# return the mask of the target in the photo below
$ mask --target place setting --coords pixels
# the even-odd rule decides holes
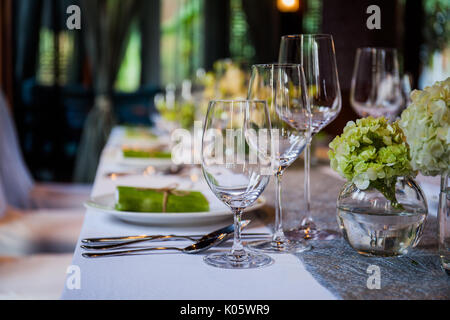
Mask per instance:
[[[330,35],[295,35],[282,37],[278,63],[253,65],[249,75],[247,99],[210,100],[203,120],[202,134],[191,137],[191,147],[201,145],[200,150],[186,150],[190,152],[200,151],[200,164],[190,163],[181,166],[189,166],[185,174],[163,169],[174,160],[168,146],[157,142],[160,137],[142,129],[122,128],[122,140],[115,138],[116,148],[121,156],[110,162],[143,169],[122,174],[107,174],[102,181],[112,192],[94,197],[85,203],[87,209],[105,214],[124,222],[166,228],[226,221],[234,217],[234,223],[202,235],[147,234],[142,236],[126,235],[108,237],[84,238],[80,246],[83,258],[97,258],[167,250],[190,254],[204,253],[232,238],[231,251],[205,255],[203,261],[210,266],[229,269],[250,269],[273,265],[274,260],[269,254],[300,254],[314,249],[311,243],[322,240],[326,242],[342,236],[338,233],[317,227],[311,214],[310,169],[312,137],[338,117],[342,104],[333,40]],[[347,124],[341,136],[336,137],[329,145],[330,167],[347,181],[337,196],[337,221],[343,237],[354,250],[365,256],[399,256],[406,254],[419,243],[428,211],[424,193],[412,177],[416,174],[411,163],[413,157],[407,139],[412,120],[406,120],[407,109],[398,123],[386,110],[388,118],[371,116]],[[284,232],[283,217],[282,177],[287,170],[301,155],[304,159],[304,216],[296,228]],[[248,213],[262,208],[267,204],[263,194],[271,179],[275,181],[275,212],[272,233],[249,232],[243,245],[242,233],[251,221],[243,220]],[[359,75],[368,49],[357,50],[353,88],[360,86]],[[399,79],[389,78],[377,88],[383,99],[390,99],[388,84],[397,84]],[[170,132],[171,137],[192,133],[175,123]],[[171,240],[189,240],[193,243],[185,247],[171,246]],[[142,247],[145,242],[162,242],[164,246]],[[383,112],[384,105],[366,111]],[[352,101],[356,101],[358,92],[354,88]],[[395,51],[391,63],[395,67]],[[168,102],[174,93],[169,91]],[[168,139],[168,132],[160,140]],[[134,141],[134,145],[130,144],[130,136]],[[360,109],[361,103],[355,104]]]
[[[364,118],[348,122],[343,131],[329,143],[329,170],[339,177],[334,183],[342,184],[341,188],[333,188],[319,195],[311,194],[311,184],[322,183],[316,180],[317,172],[311,173],[311,146],[316,135],[335,120],[343,108],[332,35],[292,35],[281,38],[279,62],[253,65],[248,71],[247,97],[236,99],[227,98],[209,100],[207,110],[198,116],[197,131],[188,129],[172,118],[171,130],[162,136],[160,140],[176,137],[181,144],[182,161],[169,151],[168,145],[158,144],[158,136],[150,136],[139,131],[133,133],[134,145],[116,142],[115,148],[122,156],[110,159],[110,163],[135,169],[124,173],[108,173],[98,182],[103,192],[84,203],[89,212],[104,214],[115,219],[117,233],[98,233],[81,239],[77,251],[82,259],[91,262],[113,259],[127,260],[129,256],[151,256],[153,262],[175,256],[180,263],[188,256],[196,257],[209,267],[232,270],[272,269],[285,254],[302,263],[315,278],[331,283],[335,280],[323,272],[325,264],[310,262],[329,252],[339,252],[347,258],[363,264],[365,257],[372,257],[388,270],[391,257],[401,257],[393,261],[394,266],[403,263],[402,256],[414,262],[421,260],[413,249],[419,244],[424,232],[428,238],[431,232],[424,227],[429,213],[425,193],[414,179],[424,159],[420,152],[422,146],[414,147],[417,118],[410,110],[422,107],[430,93],[445,95],[449,83],[441,82],[421,93],[414,91],[409,108],[400,114],[401,94],[396,70],[376,69],[372,72],[388,72],[386,79],[366,84],[358,77],[366,63],[364,57],[370,49],[357,50],[351,101],[356,111],[364,109]],[[282,183],[284,176],[296,180],[287,169],[298,160],[303,157],[302,206],[287,229]],[[445,143],[446,122],[431,114],[430,126],[438,130],[437,143]],[[447,168],[445,148],[436,151],[435,166],[444,176]],[[274,216],[267,216],[267,188],[271,179]],[[361,96],[359,87],[372,86],[379,96]],[[327,222],[319,224],[312,213],[325,209]],[[348,297],[354,289],[350,286],[337,293]],[[150,227],[140,235],[132,230],[138,227]],[[444,254],[441,258],[443,269],[446,265],[444,240]],[[447,280],[432,272],[441,284]],[[332,201],[336,205],[324,206],[322,201]],[[447,117],[445,108],[439,111],[443,117]],[[396,57],[393,53],[391,65],[395,65]],[[440,101],[434,108],[443,108]]]
[[[267,253],[290,253],[296,254],[313,249],[308,240],[339,237],[336,233],[318,230],[309,214],[310,202],[309,150],[305,156],[305,216],[298,229],[290,229],[286,236],[283,229],[282,198],[281,184],[283,173],[310,145],[313,136],[336,117],[341,108],[341,98],[335,65],[334,55],[327,55],[332,60],[323,62],[323,67],[305,71],[309,56],[290,48],[304,48],[305,53],[320,44],[324,51],[333,53],[333,42],[331,36],[321,35],[283,36],[279,60],[293,60],[300,55],[304,60],[299,63],[284,63],[253,65],[248,86],[248,100],[211,100],[205,116],[201,141],[201,165],[197,168],[197,175],[192,175],[185,182],[176,175],[149,175],[150,179],[114,177],[114,192],[93,198],[85,204],[88,209],[101,212],[125,221],[139,224],[162,225],[199,224],[227,219],[234,215],[234,224],[201,237],[188,247],[157,247],[123,250],[127,245],[141,242],[178,239],[172,235],[147,235],[141,238],[122,236],[123,241],[103,240],[112,243],[98,249],[123,249],[118,251],[82,253],[84,258],[105,257],[160,250],[172,250],[193,254],[205,251],[222,243],[235,234],[231,252],[205,256],[204,260],[207,264],[221,268],[238,269],[255,268],[273,264],[273,260]],[[337,197],[337,218],[339,227],[349,245],[363,255],[378,256],[406,255],[419,242],[428,210],[423,192],[411,177],[414,173],[406,134],[398,123],[388,119],[368,117],[347,124],[342,135],[335,138],[330,144],[330,167],[348,181]],[[273,175],[275,179],[275,218],[272,240],[252,241],[242,245],[241,230],[247,224],[241,225],[242,215],[246,212],[262,208],[267,201],[261,196]],[[122,145],[122,156],[143,160],[154,159],[158,154],[146,148],[125,149]],[[324,77],[320,84],[334,88],[326,91],[318,90],[317,77]],[[406,195],[397,199],[397,188],[410,188],[400,192]],[[82,244],[81,249],[94,250],[97,246]],[[394,231],[383,231],[388,225]],[[312,52],[310,60],[318,60]],[[161,168],[155,165],[152,174]]]
[[[111,193],[93,198],[85,203],[86,207],[115,217],[123,221],[152,225],[165,225],[201,224],[229,219],[232,215],[226,206],[215,198],[204,182],[193,183],[190,179],[168,176],[153,176],[139,179],[131,178],[128,174],[128,178],[116,179],[113,183],[118,186]],[[260,198],[250,209],[256,210],[264,206],[266,202],[264,198]]]
[[[47,298],[47,291],[61,300],[184,300],[198,303],[172,309],[168,315],[217,315],[230,308],[215,305],[215,309],[202,309],[203,301],[228,300],[269,301],[274,300],[450,300],[450,76],[445,8],[443,2],[380,1],[378,5],[327,1],[263,0],[255,4],[245,0],[77,1],[68,8],[49,0],[36,5],[20,0],[1,3],[0,20],[5,18],[0,43],[6,54],[0,56],[0,292],[0,300],[26,288]],[[248,316],[250,311],[243,306],[226,312]],[[261,316],[265,305],[255,304],[254,315]],[[64,25],[58,14],[71,16]],[[7,277],[21,274],[20,282]],[[20,39],[8,42],[16,32]]]

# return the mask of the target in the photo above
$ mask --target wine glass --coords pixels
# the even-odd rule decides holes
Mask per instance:
[[[273,260],[267,255],[249,252],[245,250],[241,242],[241,216],[244,209],[252,205],[265,189],[270,179],[272,171],[272,165],[270,155],[271,140],[270,123],[266,102],[262,101],[232,100],[218,100],[210,102],[207,113],[203,131],[202,146],[202,171],[208,185],[217,198],[225,204],[233,211],[235,223],[234,242],[231,252],[210,254],[203,259],[208,264],[219,268],[238,269],[256,268],[271,264]]]
[[[272,240],[252,243],[248,245],[253,249],[272,253],[293,252],[301,252],[311,248],[301,239],[292,241],[286,238],[283,230],[282,221],[281,180],[284,172],[302,153],[310,138],[310,127],[311,115],[306,90],[303,68],[297,64],[265,64],[252,66],[252,76],[250,81],[248,99],[268,100],[268,105],[272,130],[272,158],[274,162],[276,183],[276,205],[275,226]]]
[[[327,34],[302,34],[282,36],[279,57],[280,63],[298,63],[302,65],[305,75],[312,117],[311,138],[336,119],[342,108],[342,100],[336,62],[334,42],[332,36]],[[337,234],[329,230],[319,230],[316,225],[311,215],[310,176],[310,140],[305,151],[304,159],[305,167],[304,191],[305,201],[305,215],[299,227],[289,231],[288,237],[294,239],[298,238],[313,239],[331,239]]]
[[[352,80],[350,100],[355,112],[361,117],[365,117],[369,116],[378,117],[384,116],[391,121],[394,121],[404,104],[401,79],[400,79],[397,55],[397,50],[392,48],[378,48],[366,47],[357,49],[355,65]]]
[[[405,73],[402,78],[401,82],[403,82],[401,86],[404,100],[402,108],[399,110],[398,114],[399,114],[410,105],[412,101],[410,97],[410,95],[412,91],[412,75],[408,73]]]

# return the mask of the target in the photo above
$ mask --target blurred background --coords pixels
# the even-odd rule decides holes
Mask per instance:
[[[350,105],[350,92],[356,49],[363,46],[377,46],[398,48],[400,73],[407,78],[411,88],[422,88],[450,75],[450,46],[449,19],[450,1],[443,0],[181,0],[0,0],[0,87],[7,100],[16,125],[23,154],[34,179],[38,181],[70,182],[75,179],[75,170],[83,128],[99,94],[107,93],[111,98],[115,122],[126,125],[151,125],[155,115],[164,111],[164,105],[157,106],[159,100],[169,104],[168,94],[176,99],[192,100],[195,111],[183,115],[186,119],[199,110],[209,98],[246,96],[245,81],[251,65],[255,63],[268,63],[277,61],[281,35],[305,33],[330,33],[334,37],[344,108],[338,119],[324,130],[330,135],[339,133],[347,121],[357,118]],[[370,30],[365,26],[369,15],[365,12],[369,5],[378,5],[381,10],[381,30]],[[66,25],[69,15],[66,11],[71,4],[81,6],[81,30],[69,30]],[[86,177],[80,182],[91,182]]]

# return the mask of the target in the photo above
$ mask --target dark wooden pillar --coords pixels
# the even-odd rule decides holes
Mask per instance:
[[[276,5],[276,0],[243,0],[243,6],[249,26],[249,30],[250,36],[256,51],[255,58],[255,63],[270,63],[278,61],[279,47],[281,39],[283,24],[281,20],[281,17]],[[289,21],[286,21],[287,25],[289,25]]]
[[[295,34],[299,34],[303,33],[302,30],[302,14],[300,10],[296,12],[292,12],[280,13],[280,20],[281,28],[280,30],[281,36],[286,35]]]
[[[12,29],[13,25],[12,18],[12,0],[2,0],[0,3],[0,88],[4,94],[10,108],[12,109],[13,97],[13,46]]]
[[[161,0],[140,0],[142,2],[142,12],[140,16],[140,23],[142,38],[142,66],[141,83],[144,85],[152,85],[156,86],[160,84],[160,67],[159,63],[155,63],[155,61],[160,61],[160,16]]]
[[[423,33],[424,23],[424,9],[422,0],[409,0],[405,3],[404,26],[405,25],[403,43],[404,47],[403,49],[404,65],[403,71],[411,74],[413,79],[413,88],[417,88],[422,65],[420,54],[422,45],[424,41]]]
[[[229,22],[230,20],[230,5],[229,1],[219,0],[208,0],[204,2],[204,14],[205,12],[204,25],[205,36],[204,45],[204,65],[205,69],[210,70],[215,62],[219,59],[229,58],[230,54],[229,48],[230,28]]]

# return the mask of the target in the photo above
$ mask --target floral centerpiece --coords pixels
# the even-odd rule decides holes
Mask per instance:
[[[396,122],[390,124],[386,118],[379,118],[367,117],[369,118],[360,119],[355,122],[352,121],[347,124],[342,135],[335,138],[330,144],[330,148],[329,155],[331,163],[331,167],[343,177],[349,181],[353,182],[359,189],[364,190],[370,187],[374,188],[381,192],[391,203],[393,207],[401,207],[396,198],[395,191],[395,186],[396,178],[400,176],[415,175],[410,163],[409,147],[406,142],[406,138],[402,130]]]
[[[422,91],[417,89],[411,93],[411,98],[412,102],[406,110],[402,113],[400,124],[406,135],[407,141],[411,148],[412,166],[415,170],[419,170],[423,175],[430,176],[441,175],[441,185],[439,201],[438,214],[439,225],[438,229],[439,251],[443,268],[450,273],[450,215],[448,201],[450,197],[449,177],[450,169],[450,77],[443,81],[437,82],[432,86],[427,87]]]
[[[414,170],[418,170],[423,174],[428,176],[445,175],[450,172],[450,77],[444,81],[436,82],[433,86],[425,88],[423,91],[418,90],[414,90],[411,94],[412,103],[401,115],[400,125],[405,133],[407,141],[410,146],[412,159],[411,163]]]
[[[175,87],[173,85],[169,85],[166,89],[166,93],[165,97],[162,95],[158,95],[155,99],[155,105],[162,118],[171,123],[176,123],[184,129],[190,129],[194,126],[196,107],[194,102],[191,96],[190,87],[190,83],[190,81],[183,82],[183,88],[187,82],[188,84],[189,82],[188,93],[183,92],[181,97],[176,97],[175,91]]]
[[[347,124],[342,135],[335,138],[330,144],[329,156],[331,161],[331,167],[348,181],[341,190],[337,202],[338,223],[348,243],[361,254],[380,256],[393,256],[405,254],[419,242],[426,217],[428,213],[427,204],[422,191],[419,186],[413,179],[416,174],[411,165],[410,149],[406,141],[406,137],[398,122],[391,123],[383,117],[379,118],[368,117]]]
[[[207,106],[210,100],[219,99],[246,99],[248,91],[249,74],[243,70],[239,64],[229,59],[225,59],[216,61],[213,66],[213,70],[207,73],[206,74],[203,80],[204,90],[203,95],[204,103],[203,107],[206,114]]]

